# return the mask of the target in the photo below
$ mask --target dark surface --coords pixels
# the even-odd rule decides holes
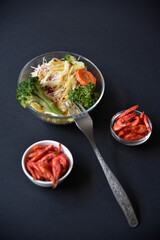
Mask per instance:
[[[1,125],[0,196],[0,238],[4,240],[17,239],[40,239],[77,239],[141,240],[151,239],[156,240],[160,239],[160,186],[160,143],[159,139],[160,127],[159,95],[160,85],[160,69],[159,65],[160,49],[160,30],[159,3],[155,1],[55,1],[2,1],[0,9],[0,30],[1,38],[0,42],[1,102]],[[137,228],[131,229],[114,198],[89,142],[74,124],[63,126],[50,125],[39,120],[28,111],[22,108],[15,98],[18,75],[24,65],[30,60],[40,54],[57,50],[70,51],[83,55],[95,63],[104,75],[106,86],[104,97],[96,109],[91,115],[94,122],[94,133],[97,145],[103,157],[122,184],[132,202],[140,222]],[[31,144],[42,139],[51,139],[59,141],[70,149],[74,158],[74,168],[67,180],[55,190],[41,188],[31,183],[24,175],[21,168],[21,158],[24,151]],[[139,103],[139,110],[144,110],[151,120],[153,125],[153,132],[150,139],[143,145],[135,147],[127,147],[115,141],[112,137],[109,130],[110,119],[117,111],[131,107]]]

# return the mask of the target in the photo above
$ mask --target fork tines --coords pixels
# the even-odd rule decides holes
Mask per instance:
[[[82,113],[83,115],[83,111],[86,112],[86,111],[83,106],[79,103],[78,102],[74,103],[75,102],[66,101],[68,102],[64,103],[65,106],[73,118],[79,117]]]

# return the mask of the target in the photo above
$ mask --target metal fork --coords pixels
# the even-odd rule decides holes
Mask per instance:
[[[93,122],[91,118],[85,109],[79,103],[75,103],[67,101],[68,102],[64,104],[66,108],[67,108],[74,120],[77,126],[86,136],[90,142],[97,157],[106,177],[108,181],[110,187],[115,197],[125,216],[128,222],[131,227],[135,227],[138,225],[138,221],[133,208],[127,195],[121,185],[108,166],[102,157],[95,143],[93,133]]]

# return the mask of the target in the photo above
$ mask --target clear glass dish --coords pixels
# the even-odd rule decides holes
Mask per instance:
[[[56,52],[51,52],[40,55],[36,57],[30,61],[24,66],[19,75],[18,79],[18,83],[21,82],[30,77],[30,75],[33,70],[31,67],[36,67],[43,62],[43,60],[44,56],[47,62],[51,60],[53,58],[57,58],[61,59],[65,57],[66,54],[70,54],[74,56],[77,60],[83,61],[86,66],[88,71],[92,72],[92,73],[95,77],[97,81],[96,89],[99,94],[99,98],[95,104],[89,109],[86,111],[90,112],[91,111],[97,106],[101,99],[104,93],[105,88],[105,84],[103,76],[99,69],[98,69],[96,65],[86,58],[80,55],[73,53],[62,51],[54,51]],[[72,117],[70,116],[52,116],[38,112],[30,106],[28,106],[28,108],[35,116],[44,121],[53,124],[63,125],[64,124],[68,124],[74,121]]]
[[[151,132],[148,131],[147,135],[143,138],[138,140],[132,141],[128,141],[123,139],[119,137],[118,136],[113,129],[113,126],[115,122],[115,119],[123,112],[124,112],[124,110],[115,114],[112,118],[110,122],[110,130],[113,137],[119,142],[125,145],[132,146],[140,145],[141,144],[147,141],[151,135]],[[140,116],[141,112],[137,110],[135,110],[136,115]],[[152,124],[149,118],[148,118],[150,124],[151,130],[152,128]]]

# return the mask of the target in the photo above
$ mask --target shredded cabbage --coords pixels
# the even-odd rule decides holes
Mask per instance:
[[[32,77],[38,77],[40,81],[41,86],[43,87],[44,91],[49,98],[55,103],[58,108],[62,111],[64,115],[70,115],[64,106],[64,104],[68,99],[68,91],[73,90],[80,85],[75,76],[78,69],[86,69],[86,67],[84,63],[80,61],[77,60],[77,59],[70,55],[71,56],[71,60],[69,61],[64,59],[62,60],[55,58],[51,59],[48,63],[44,57],[42,65],[38,65],[37,67],[32,67],[34,70],[31,74]]]

